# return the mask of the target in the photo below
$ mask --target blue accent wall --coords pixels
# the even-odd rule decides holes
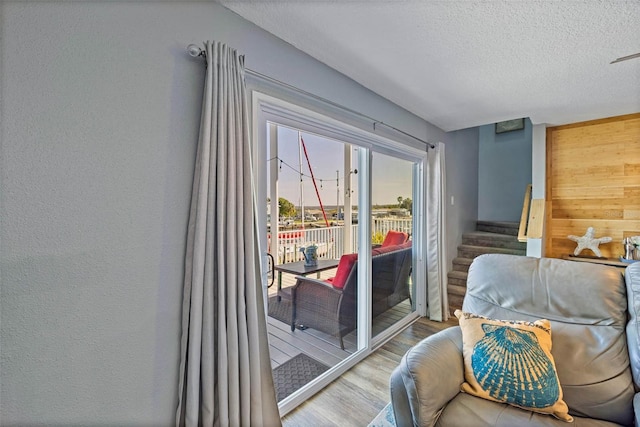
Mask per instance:
[[[446,202],[447,270],[451,269],[453,259],[457,256],[457,248],[461,241],[463,233],[475,230],[478,210],[478,189],[475,184],[478,175],[479,151],[479,126],[447,133],[446,146],[446,187],[447,193]]]
[[[505,221],[519,221],[522,208],[524,193],[527,185],[532,182],[532,125],[530,120],[526,117],[524,129],[499,134],[495,134],[495,124],[490,124],[479,127],[478,199],[478,220]]]

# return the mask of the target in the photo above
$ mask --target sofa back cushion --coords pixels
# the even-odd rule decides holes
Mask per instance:
[[[565,400],[572,415],[601,419],[625,425],[633,424],[632,400],[634,393],[625,330],[627,315],[627,303],[624,279],[620,271],[612,267],[554,259],[544,259],[498,254],[487,254],[476,258],[469,269],[467,292],[463,304],[463,311],[505,320],[524,320],[549,319],[552,327],[552,351]]]
[[[352,254],[346,254],[341,256],[336,272],[335,276],[325,280],[337,289],[343,289],[352,270],[357,262],[358,256],[356,252]],[[372,250],[372,257],[412,247],[412,241],[407,241],[398,245],[382,246]]]
[[[347,280],[352,270],[357,262],[358,256],[356,252],[352,254],[345,254],[341,256],[337,269],[335,276],[328,281],[331,283],[334,288],[340,289],[344,288]]]
[[[412,241],[410,240],[407,241],[399,245],[399,248],[402,249],[411,248],[412,246]]]
[[[406,241],[405,243],[385,246],[382,246],[372,249],[372,256],[376,257],[375,256],[391,252],[398,251],[404,249],[413,247],[412,246],[412,241]]]
[[[389,230],[385,236],[382,245],[384,247],[397,245],[405,243],[408,239],[408,234],[403,232],[393,230]]]
[[[373,257],[387,253],[399,250],[399,245],[393,245],[389,246],[382,246],[372,249],[372,255]]]

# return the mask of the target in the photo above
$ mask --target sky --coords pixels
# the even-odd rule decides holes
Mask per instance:
[[[279,162],[279,197],[283,197],[298,206],[300,205],[300,165],[302,161],[302,193],[305,206],[319,206],[318,200],[305,154],[299,148],[298,131],[278,125],[278,158],[268,153],[268,162]],[[313,134],[301,132],[305,144],[322,203],[334,207],[338,199],[341,206],[344,202],[344,143]],[[372,167],[372,205],[397,204],[398,197],[412,198],[412,163],[374,152]],[[357,176],[352,174],[352,204],[357,205]],[[352,147],[352,170],[357,169],[357,147]]]

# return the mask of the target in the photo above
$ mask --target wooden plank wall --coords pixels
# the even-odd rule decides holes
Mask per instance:
[[[611,243],[599,245],[603,257],[617,257],[623,254],[622,238],[640,234],[640,113],[562,126],[547,129],[546,222],[545,256],[559,258],[566,254],[572,254],[577,244],[568,239],[568,234],[583,236],[589,226],[594,226],[596,237],[610,236],[614,239]],[[590,250],[584,250],[581,255],[594,255]]]

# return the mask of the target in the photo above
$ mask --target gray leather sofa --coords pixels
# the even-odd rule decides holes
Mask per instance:
[[[519,320],[550,319],[552,327],[552,351],[564,396],[576,426],[640,426],[640,271],[640,262],[626,267],[625,276],[617,268],[563,260],[491,254],[476,258],[469,269],[467,293],[462,310],[498,319]],[[425,339],[409,350],[393,373],[390,382],[392,403],[397,426],[565,426],[572,425],[548,415],[538,414],[504,404],[492,402],[460,392],[463,374],[462,337],[460,327],[453,327]]]

